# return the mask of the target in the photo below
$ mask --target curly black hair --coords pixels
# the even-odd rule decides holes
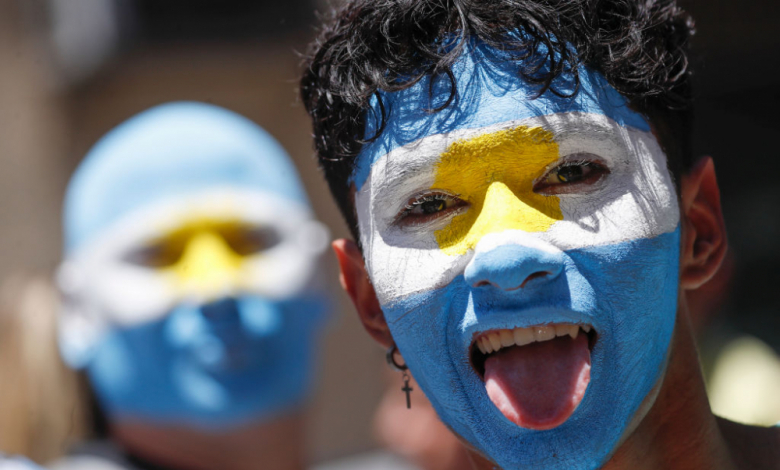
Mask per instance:
[[[477,40],[493,48],[507,52],[522,65],[519,78],[535,88],[537,96],[548,91],[560,95],[553,85],[556,78],[564,75],[579,84],[578,67],[585,66],[602,74],[609,84],[629,100],[630,106],[647,117],[668,157],[670,168],[676,176],[692,163],[689,139],[691,123],[691,82],[687,51],[688,40],[694,31],[692,18],[672,0],[351,0],[335,12],[307,53],[300,88],[302,100],[312,119],[315,150],[329,186],[355,238],[359,240],[351,192],[348,182],[361,146],[383,132],[388,113],[379,92],[393,92],[411,87],[427,76],[448,78],[451,84],[449,98],[441,109],[449,105],[457,94],[451,67],[469,41]],[[366,121],[372,97],[377,100],[377,135],[365,137]]]

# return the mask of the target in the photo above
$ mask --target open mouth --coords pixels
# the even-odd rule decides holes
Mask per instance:
[[[562,323],[521,328],[493,330],[478,334],[472,343],[471,350],[472,365],[483,381],[490,400],[506,418],[520,427],[537,430],[551,429],[564,423],[573,413],[583,398],[590,381],[591,351],[597,339],[596,331],[589,325]]]

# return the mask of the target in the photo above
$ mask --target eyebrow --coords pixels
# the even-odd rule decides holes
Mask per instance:
[[[426,172],[431,171],[439,161],[442,155],[451,145],[445,135],[438,134],[433,136],[426,137],[420,140],[394,150],[384,156],[385,160],[383,185],[395,185],[410,178],[422,176],[427,176]],[[434,148],[426,150],[429,146]]]
[[[553,134],[555,141],[561,143],[581,135],[586,135],[590,137],[597,135],[613,144],[617,144],[622,140],[618,135],[625,135],[627,128],[616,123],[591,122],[579,120],[575,122],[562,123],[562,122],[549,123],[549,131]]]
[[[395,149],[379,158],[385,160],[385,176],[380,183],[386,187],[398,186],[412,178],[423,176],[434,167],[441,157],[445,153],[456,143],[475,139],[483,135],[503,130],[510,130],[524,126],[533,129],[538,127],[552,135],[552,140],[560,145],[578,135],[592,137],[596,135],[614,145],[620,142],[621,138],[616,135],[617,132],[626,128],[617,123],[594,122],[583,118],[588,114],[575,116],[570,119],[558,120],[549,118],[570,113],[556,113],[556,114],[505,122],[479,129],[461,129],[445,134],[436,134],[424,137],[416,141]],[[421,147],[421,151],[416,151],[414,147]],[[425,151],[428,146],[433,148],[429,151]]]

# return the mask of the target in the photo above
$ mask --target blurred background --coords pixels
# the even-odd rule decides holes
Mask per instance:
[[[315,33],[316,11],[326,11],[328,5],[315,0],[260,1],[152,0],[0,0],[0,349],[3,364],[24,364],[34,355],[56,354],[47,313],[55,302],[44,286],[61,256],[61,203],[67,180],[80,159],[100,136],[132,115],[159,103],[178,100],[195,100],[218,104],[253,119],[277,138],[295,160],[319,218],[330,226],[333,237],[347,236],[347,230],[316,167],[310,141],[310,124],[297,95],[300,55]],[[780,194],[777,139],[780,134],[780,33],[780,1],[689,0],[680,2],[695,16],[698,31],[693,44],[697,86],[695,150],[715,158],[732,250],[724,272],[694,301],[702,342],[701,353],[711,387],[739,382],[739,390],[726,390],[721,413],[737,413],[727,403],[755,400],[743,394],[768,388],[780,401],[780,363],[776,355],[780,348],[780,302],[775,291],[780,282]],[[311,422],[312,459],[321,461],[375,448],[370,419],[384,389],[384,354],[363,331],[346,297],[340,294],[340,315],[327,340],[321,386]],[[39,404],[57,394],[66,407],[72,398],[63,391],[37,390],[20,374],[0,378],[0,449],[45,460],[65,450],[61,436],[75,436],[80,432],[75,417],[38,430],[48,411]],[[736,361],[726,365],[742,372],[759,362],[768,367],[749,377],[722,379],[718,359],[726,347],[739,347]],[[42,335],[30,351],[14,346],[20,337],[13,330]],[[36,447],[29,442],[49,442],[35,437],[45,431],[53,435],[51,443]],[[333,288],[338,289],[335,261],[329,253]],[[26,428],[4,431],[15,419]],[[780,403],[761,405],[777,411],[780,422]],[[65,374],[54,364],[45,373]]]

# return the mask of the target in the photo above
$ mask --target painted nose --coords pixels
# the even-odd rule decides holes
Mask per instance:
[[[546,250],[514,244],[506,244],[481,253],[479,249],[465,270],[464,277],[467,284],[475,288],[491,286],[507,291],[524,288],[530,285],[549,282],[556,278],[563,270],[563,255],[561,251]]]
[[[240,270],[242,263],[242,258],[233,252],[222,237],[218,234],[206,231],[195,233],[188,242],[181,258],[172,268],[175,278],[182,287],[189,292],[197,293],[199,297],[208,302],[218,299],[235,288],[240,276]]]
[[[282,326],[283,320],[283,310],[279,303],[257,296],[244,296],[240,298],[223,298],[200,306],[200,313],[203,319],[207,321],[212,328],[227,327],[238,327],[255,337],[261,337],[276,334]]]
[[[211,321],[232,321],[239,318],[239,309],[236,300],[233,298],[228,297],[219,299],[201,306],[200,309],[202,316]]]

